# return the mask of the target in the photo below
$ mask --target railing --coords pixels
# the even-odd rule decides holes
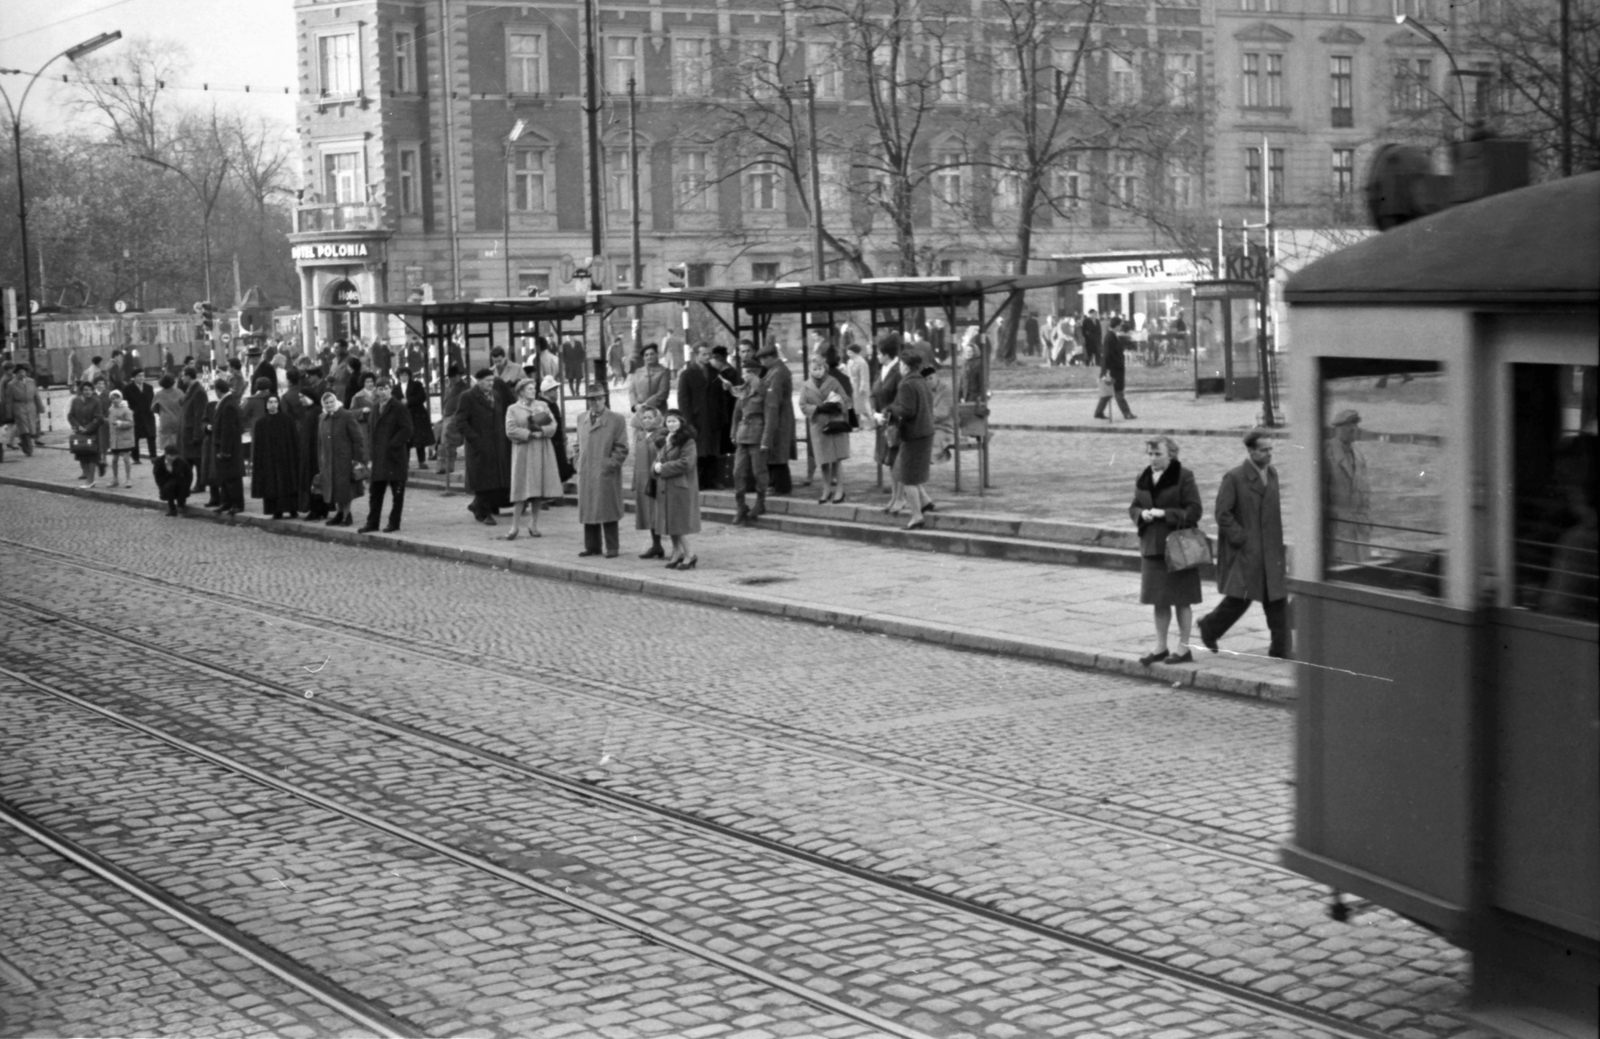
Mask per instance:
[[[370,203],[301,203],[295,210],[295,233],[326,231],[374,230],[382,228],[382,206]]]

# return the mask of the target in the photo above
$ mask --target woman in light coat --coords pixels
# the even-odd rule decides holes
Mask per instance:
[[[133,412],[120,391],[113,390],[109,395],[110,409],[107,419],[110,434],[109,459],[113,489],[125,482],[131,487],[131,455],[136,443],[135,428],[136,421]],[[119,461],[125,480],[119,479]]]
[[[852,406],[857,415],[862,429],[874,429],[871,401],[871,377],[869,364],[862,354],[861,344],[851,343],[848,348],[848,358],[846,362],[845,371],[851,383],[853,395]]]
[[[666,554],[654,520],[660,492],[657,486],[655,494],[650,494],[657,447],[662,439],[660,413],[655,404],[641,404],[634,414],[632,489],[637,530],[651,532],[651,546],[639,555],[641,559],[665,558]]]
[[[850,456],[850,434],[847,415],[852,402],[838,380],[828,372],[826,359],[819,353],[811,356],[809,377],[801,387],[801,409],[806,418],[812,453],[822,473],[823,487],[818,502],[844,502],[846,497],[840,482],[840,463]],[[838,432],[826,432],[830,423],[843,424],[846,428]]]
[[[672,409],[665,414],[666,436],[660,443],[651,467],[657,486],[654,516],[655,534],[671,537],[672,553],[666,567],[670,569],[688,570],[696,567],[699,558],[692,551],[687,535],[700,533],[701,527],[698,478],[698,455],[693,429],[678,410]]]
[[[175,376],[163,373],[159,381],[159,388],[154,395],[154,408],[157,421],[157,447],[163,450],[168,446],[176,446],[182,419],[182,391],[177,390]]]
[[[541,537],[536,525],[544,499],[560,497],[563,489],[551,440],[556,432],[556,420],[544,402],[538,398],[538,385],[533,378],[523,378],[516,385],[517,400],[508,407],[505,420],[506,434],[511,443],[510,501],[513,509],[511,529],[504,540],[516,540],[525,513],[528,537]]]

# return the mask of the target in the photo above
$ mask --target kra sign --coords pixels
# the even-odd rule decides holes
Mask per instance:
[[[331,242],[294,245],[291,251],[292,258],[297,261],[355,258],[366,258],[370,255],[368,242]]]

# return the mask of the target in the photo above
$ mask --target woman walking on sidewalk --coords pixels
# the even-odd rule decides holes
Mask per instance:
[[[1139,662],[1146,667],[1163,660],[1173,664],[1193,662],[1189,644],[1193,606],[1202,601],[1199,567],[1169,571],[1166,560],[1166,543],[1169,532],[1197,525],[1204,511],[1194,475],[1179,464],[1177,442],[1163,435],[1146,441],[1149,464],[1136,480],[1135,495],[1129,511],[1140,535],[1141,563],[1141,604],[1153,606],[1156,643],[1154,651],[1141,657]],[[1178,619],[1180,651],[1176,656],[1169,653],[1168,633],[1174,609]]]

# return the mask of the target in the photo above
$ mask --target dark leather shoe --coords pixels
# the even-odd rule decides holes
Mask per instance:
[[[1172,664],[1184,664],[1193,662],[1193,656],[1191,651],[1186,650],[1179,655],[1169,656],[1165,663]]]
[[[375,525],[367,524],[361,527],[358,532],[363,533],[377,533],[379,528]]]
[[[1169,655],[1169,651],[1164,650],[1154,652],[1144,655],[1139,658],[1139,663],[1144,667],[1150,667],[1155,663],[1167,659]]]
[[[382,533],[396,533],[400,531],[400,527],[396,524],[392,524],[382,528]]]
[[[1199,637],[1204,647],[1213,653],[1219,652],[1217,639],[1202,626],[1198,630]]]
[[[644,559],[665,558],[665,551],[661,546],[657,545],[640,554],[639,558]]]
[[[597,551],[585,549],[578,553],[578,557],[591,557],[601,554]]]
[[[604,557],[610,559],[615,558],[619,555],[619,551],[608,551],[604,553]]]
[[[325,525],[328,526],[333,527],[341,525],[341,517],[335,516],[325,521]]]

